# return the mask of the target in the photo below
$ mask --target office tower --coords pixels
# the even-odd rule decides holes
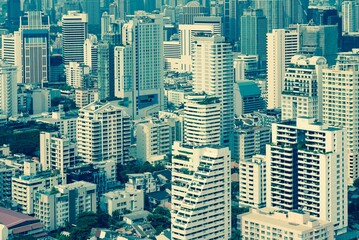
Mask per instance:
[[[334,25],[323,25],[319,26],[303,25],[299,25],[299,33],[300,37],[299,44],[300,44],[299,49],[300,53],[305,55],[314,56],[321,56],[325,57],[329,65],[335,64],[335,60],[338,52],[338,26]]]
[[[260,208],[265,206],[266,202],[266,179],[267,175],[266,170],[266,155],[255,155],[253,157],[239,162],[239,202],[240,206],[247,206],[255,208]]]
[[[172,209],[171,232],[173,240],[194,239],[231,239],[231,204],[230,195],[231,191],[230,180],[230,150],[226,147],[203,147],[197,148],[187,145],[183,145],[179,142],[175,142],[173,146],[172,169]]]
[[[244,11],[244,12],[241,18],[240,35],[240,39],[241,53],[247,55],[259,55],[259,64],[261,69],[266,69],[266,42],[263,40],[266,38],[267,28],[267,20],[263,13],[262,9],[248,9]]]
[[[319,220],[312,217],[307,213],[298,210],[292,211],[285,211],[280,209],[267,207],[269,208],[254,209],[252,208],[249,212],[238,216],[238,222],[240,222],[240,226],[241,234],[244,239],[262,239],[268,236],[274,236],[274,239],[282,238],[283,239],[291,239],[291,238],[299,240],[320,239],[334,239],[333,224],[326,221]]]
[[[21,13],[21,7],[20,0],[7,0],[7,25],[12,28],[17,30],[19,26],[19,24]]]
[[[267,20],[267,29],[268,33],[271,33],[273,29],[281,29],[285,27],[284,24],[284,16],[283,1],[286,1],[284,0],[265,0],[267,1],[259,0],[254,0],[252,3],[253,8],[258,9],[262,9],[265,16],[266,16]]]
[[[290,62],[292,57],[296,54],[299,49],[299,38],[298,31],[293,29],[274,29],[272,32],[267,34],[267,76],[268,92],[267,109],[281,108],[281,95],[283,88],[285,73],[286,68]]]
[[[256,82],[247,80],[245,81],[241,81],[239,82],[234,84],[234,100],[235,110],[234,114],[239,117],[243,114],[245,114],[252,113],[257,111],[264,110],[266,108],[264,99],[263,99],[261,91]]]
[[[114,2],[110,4],[109,9],[109,15],[113,15],[115,18],[116,19],[120,18],[119,17],[119,11],[118,4],[115,2]]]
[[[98,48],[97,39],[94,35],[94,37],[86,39],[84,43],[84,64],[90,67],[91,71],[94,73],[98,72],[97,71],[98,65]]]
[[[84,63],[84,43],[87,38],[88,32],[88,15],[84,13],[80,13],[77,11],[69,11],[67,15],[63,15],[62,20],[62,28],[63,38],[62,36],[63,58],[64,64],[67,64],[72,61],[73,62]]]
[[[8,116],[6,117],[16,116],[18,112],[17,99],[17,78],[16,80],[17,72],[17,68],[11,65],[4,62],[0,62],[0,114],[3,115]]]
[[[338,10],[333,6],[323,6],[317,5],[319,6],[311,6],[308,10],[307,18],[307,22],[313,21],[314,25],[334,25],[338,24],[338,28],[340,24],[341,26],[341,19],[339,16]]]
[[[272,143],[267,145],[267,207],[277,207],[284,210],[300,209],[314,217],[321,220],[330,222],[334,225],[334,229],[337,234],[345,233],[348,223],[348,219],[347,178],[348,174],[347,163],[348,158],[346,136],[345,130],[324,125],[316,121],[314,118],[303,117],[297,119],[297,121],[290,120],[279,123],[272,124]]]
[[[72,87],[75,88],[85,88],[89,85],[88,83],[90,79],[90,67],[76,62],[69,62],[66,66],[65,68],[66,80],[67,85]]]
[[[66,175],[59,174],[58,172],[50,171],[37,172],[32,165],[31,167],[32,171],[24,174],[25,175],[15,176],[12,177],[12,200],[17,203],[21,212],[28,214],[34,214],[34,202],[36,193],[41,190],[48,189],[66,182]],[[33,162],[25,163],[31,165],[36,164]]]
[[[213,34],[223,35],[223,22],[221,17],[217,16],[206,16],[200,17],[202,16],[196,16],[198,17],[194,17],[194,25],[213,25],[214,27]]]
[[[124,108],[118,105],[118,102],[112,102],[104,103],[94,102],[81,109],[80,108],[77,124],[77,138],[78,156],[84,161],[88,163],[110,160],[114,160],[119,164],[125,164],[129,159],[129,148],[131,139],[130,132],[130,118],[126,113]]]
[[[34,195],[34,215],[44,224],[44,228],[48,231],[53,231],[66,226],[66,224],[75,224],[79,214],[86,212],[92,212],[96,213],[97,209],[96,189],[96,185],[85,181],[80,181],[75,183],[59,185],[51,189],[43,189]]]
[[[1,55],[3,60],[7,63],[13,66],[17,67],[18,71],[17,72],[17,81],[18,83],[22,83],[22,59],[21,40],[21,36],[20,32],[16,31],[14,33],[10,34],[3,34],[1,37],[1,45],[2,43],[1,50],[2,54]]]
[[[290,64],[286,70],[282,95],[282,120],[293,119],[300,117],[309,117],[314,118],[320,121],[322,120],[322,70],[327,67],[326,59],[322,57],[306,57],[302,55],[295,55],[292,59]]]
[[[40,160],[42,167],[42,171],[49,170],[55,170],[55,169],[60,171],[60,173],[64,173],[68,167],[73,167],[76,163],[76,144],[70,141],[70,139],[63,135],[58,132],[40,132]]]
[[[211,24],[197,24],[199,25],[191,24],[180,24],[179,27],[179,41],[181,48],[181,70],[185,72],[192,72],[192,51],[194,39],[194,35],[195,36],[199,34],[214,34],[215,32],[215,26]]]
[[[234,131],[234,141],[233,139],[234,144],[232,152],[232,158],[238,160],[239,162],[250,159],[257,154],[265,154],[266,148],[266,144],[270,143],[270,131],[271,131],[270,127],[258,124],[249,125],[249,126],[245,125],[240,127],[238,125]],[[247,120],[253,119],[252,117]]]
[[[64,76],[64,70],[63,59],[61,54],[52,54],[50,57],[50,64],[49,83],[49,87],[57,86],[65,84],[66,80]]]
[[[113,98],[115,94],[114,84],[114,47],[112,44],[105,42],[107,43],[99,43],[98,46],[98,73],[97,77],[99,93],[99,100],[103,100]]]
[[[179,13],[179,19],[178,23],[181,24],[193,24],[194,22],[194,17],[201,16],[209,16],[209,8],[207,7],[201,6],[199,2],[195,1],[191,1],[186,4],[186,5],[182,7],[180,12]]]
[[[88,25],[90,25],[92,27],[96,27],[100,26],[101,19],[100,10],[100,0],[87,0],[82,2],[82,7],[83,13],[86,13],[88,17]]]
[[[164,61],[165,61],[164,65],[164,69],[168,71],[180,71],[181,59],[181,46],[179,42],[180,41],[164,41],[163,44],[164,50],[163,55],[164,53]]]
[[[171,147],[173,142],[173,138],[171,130],[169,124],[158,119],[152,119],[147,123],[141,123],[136,126],[136,139],[137,159],[143,162],[147,161],[154,164],[158,161],[164,160],[164,157],[171,153]]]
[[[225,42],[224,37],[218,36],[219,35],[211,36],[207,36],[199,37],[199,36],[194,39],[193,52],[193,60],[192,64],[193,74],[193,91],[199,93],[204,92],[208,95],[213,95],[219,98],[221,109],[221,118],[220,122],[221,134],[221,146],[231,146],[233,134],[233,123],[234,119],[233,106],[233,82],[234,78],[233,73],[233,57],[231,45]]]
[[[48,82],[49,71],[50,61],[50,51],[49,47],[50,39],[49,35],[50,29],[50,22],[49,17],[45,15],[39,11],[35,11],[26,13],[20,20],[20,28],[19,30],[21,35],[22,65],[22,73],[23,83],[34,84],[38,84],[42,86],[47,86]]]
[[[201,95],[189,95],[185,101],[184,108],[184,142],[197,146],[204,145],[221,145],[221,106],[219,98],[211,96]]]
[[[101,20],[101,40],[105,39],[104,38],[105,33],[111,32],[112,31],[111,26],[114,21],[115,23],[115,17],[114,15],[110,15],[106,12],[105,11],[102,15]]]
[[[159,111],[164,106],[163,85],[163,21],[161,16],[155,15],[146,15],[142,16],[138,15],[123,26],[122,31],[122,42],[123,46],[119,46],[115,47],[115,96],[122,99],[130,110],[130,114],[133,119],[137,119]]]
[[[306,24],[307,22],[307,13],[309,4],[309,0],[284,0],[283,3],[284,18],[283,23],[284,21],[284,27],[288,27],[292,24]]]
[[[358,86],[359,82],[359,73],[358,69],[359,65],[358,49],[351,52],[339,53],[335,66],[331,69],[323,69],[323,121],[328,124],[345,128],[347,132],[347,138],[344,140],[347,142],[349,167],[349,184],[359,177],[359,152],[357,141],[359,129],[358,127],[359,117],[359,110],[358,106],[359,94],[359,90]]]
[[[242,16],[243,10],[246,6],[242,1],[234,0],[224,0],[223,5],[223,22],[224,32],[223,36],[225,36],[226,40],[232,43],[239,41],[240,33],[240,26],[241,28],[240,17]]]
[[[343,33],[347,33],[358,32],[359,28],[359,3],[356,1],[344,1],[342,4],[342,31]]]

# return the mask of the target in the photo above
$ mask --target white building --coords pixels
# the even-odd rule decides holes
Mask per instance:
[[[284,239],[307,240],[317,239],[326,240],[334,240],[333,224],[326,221],[320,220],[313,218],[308,214],[300,211],[288,211],[272,208],[263,208],[261,209],[250,209],[250,212],[238,216],[239,225],[242,237],[243,240],[260,239],[267,239],[280,240]]]
[[[115,21],[115,15],[108,14],[108,12],[104,12],[102,15],[101,20],[101,40],[104,40],[104,37],[106,33],[112,32],[112,23],[116,22]]]
[[[75,97],[76,107],[81,108],[82,108],[90,104],[99,100],[99,93],[97,89],[76,89],[75,92]]]
[[[127,174],[128,178],[128,182],[125,185],[125,190],[127,191],[142,190],[146,193],[149,193],[158,191],[158,190],[156,181],[151,172],[144,172],[146,173],[132,174]]]
[[[69,62],[73,62],[84,63],[84,43],[87,38],[88,32],[88,15],[85,13],[80,13],[76,11],[69,11],[68,14],[63,15],[62,20],[62,34],[63,34],[62,38],[63,44],[62,43],[63,53],[63,58],[64,64],[68,64]]]
[[[232,47],[230,43],[226,43],[224,37],[216,35],[212,36],[195,37],[193,47],[193,63],[192,67],[193,73],[193,91],[199,93],[205,92],[208,95],[212,95],[219,98],[220,102],[221,112],[220,116],[221,118],[220,124],[221,132],[221,145],[231,147],[232,143],[234,118],[233,105],[233,83],[234,79],[233,70],[233,60]]]
[[[173,104],[173,106],[178,107],[179,107],[184,104],[186,96],[191,92],[184,90],[186,89],[166,89],[165,92],[165,96],[166,94],[168,104]]]
[[[16,31],[12,34],[5,34],[0,37],[2,38],[1,45],[1,55],[3,60],[13,66],[17,67],[17,83],[22,83],[22,65],[21,44],[21,36],[20,32]]]
[[[58,174],[57,172],[49,171],[41,172],[37,173],[33,166],[29,172],[25,172],[24,175],[18,176],[13,176],[12,181],[12,200],[18,204],[22,212],[28,214],[34,214],[34,202],[35,196],[38,191],[48,189],[66,182],[66,175]],[[32,162],[27,164],[33,164]]]
[[[296,54],[299,49],[299,35],[297,30],[293,29],[274,29],[271,33],[267,33],[267,74],[268,94],[267,109],[281,108],[281,94],[283,90],[284,85],[285,71],[290,62],[292,57]]]
[[[215,26],[210,24],[180,24],[178,29],[179,33],[179,42],[181,49],[180,55],[181,61],[181,71],[186,72],[192,72],[192,49],[194,41],[194,36],[198,34],[214,34],[215,28]]]
[[[231,191],[230,178],[230,152],[228,147],[203,147],[197,148],[187,145],[183,145],[179,142],[175,142],[173,146],[172,171],[172,210],[171,231],[173,240],[196,239],[204,239],[208,240],[215,239],[230,239],[231,233],[231,200],[230,195]]]
[[[92,38],[87,38],[84,43],[84,64],[90,67],[90,68],[92,72],[96,72],[98,67],[98,50],[97,39],[96,35],[94,35],[90,37]]]
[[[140,211],[144,210],[144,191],[142,190],[117,190],[115,191],[109,192],[102,195],[101,200],[101,209],[105,212],[112,216],[114,211],[118,211],[121,215],[122,214],[126,213],[126,210],[129,211],[133,212]]]
[[[164,104],[163,77],[163,21],[162,17],[158,15],[146,15],[142,11],[122,27],[122,46],[115,47],[115,72],[114,76],[115,80],[115,96],[122,99],[124,105],[130,109],[130,115],[134,120],[157,112],[162,109]]]
[[[251,159],[243,160],[239,162],[239,204],[242,206],[248,206],[258,208],[265,206],[266,202],[266,155],[254,155]]]
[[[75,183],[60,185],[55,187],[42,190],[37,192],[34,197],[34,214],[36,218],[40,219],[47,231],[52,231],[65,226],[67,223],[74,224],[79,214],[86,212],[92,212],[96,213],[97,209],[96,190],[96,184],[88,183],[89,182],[80,181]]]
[[[216,97],[214,97],[203,95],[192,95],[187,97],[184,107],[184,138],[185,142],[190,144],[197,145],[205,145],[212,144],[217,145],[221,144],[221,125],[220,127],[221,120],[220,116],[221,112],[220,100]]]
[[[114,160],[118,163],[124,164],[125,162],[129,160],[129,150],[131,138],[130,133],[130,118],[125,111],[124,107],[119,106],[117,101],[115,102],[110,102],[106,103],[94,102],[79,110],[79,116],[77,120],[77,138],[78,156],[88,163],[106,160]]]
[[[136,139],[137,159],[143,162],[147,161],[151,163],[155,163],[157,159],[163,159],[163,157],[171,153],[171,148],[173,141],[172,134],[169,124],[162,121],[158,119],[152,119],[147,123],[143,123],[136,125]]]
[[[87,87],[89,78],[90,71],[90,67],[76,62],[69,62],[65,67],[66,82],[68,86],[70,86],[74,88],[83,88]]]
[[[347,149],[346,135],[344,130],[321,124],[313,118],[297,118],[297,121],[289,120],[282,123],[276,123],[272,124],[272,143],[267,145],[267,206],[272,207],[278,207],[285,210],[300,209],[321,220],[330,222],[334,225],[334,229],[337,234],[345,233],[348,224],[347,173],[348,156]]]
[[[164,65],[164,69],[168,71],[174,71],[179,72],[181,69],[181,46],[179,41],[165,41],[163,42],[164,52],[164,61],[165,61]]]
[[[58,133],[60,132],[40,132],[40,160],[43,170],[52,170],[57,169],[63,174],[67,168],[72,167],[76,164],[76,144],[70,141],[70,139],[66,137]]]
[[[355,179],[359,177],[359,146],[358,142],[359,134],[359,126],[358,128],[359,119],[359,50],[354,48],[352,52],[340,53],[337,58],[336,64],[332,69],[323,69],[323,121],[332,126],[342,127],[346,129],[347,133],[347,138],[345,139],[349,152],[348,158],[349,176],[349,183],[352,184]]]
[[[246,75],[258,71],[259,67],[259,59],[258,55],[248,55],[240,54],[239,56],[238,54],[234,60],[235,81],[237,82],[246,80]]]
[[[43,89],[45,88],[41,89],[36,89],[32,91],[32,104],[33,114],[40,114],[46,112],[48,112],[51,107],[51,97],[50,90],[48,89]]]
[[[17,69],[16,67],[11,65],[4,62],[0,62],[0,115],[6,115],[7,117],[16,116],[18,112],[17,97]]]
[[[295,55],[286,70],[282,95],[281,108],[282,106],[282,120],[293,119],[304,116],[305,117],[317,118],[320,122],[322,119],[322,70],[327,67],[327,62],[325,58],[316,56],[308,58],[302,55]]]

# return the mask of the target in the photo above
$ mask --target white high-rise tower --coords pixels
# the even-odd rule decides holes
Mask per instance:
[[[119,46],[115,47],[115,96],[122,99],[123,105],[129,108],[132,119],[137,119],[153,113],[157,112],[163,108],[164,95],[163,90],[163,20],[161,16],[157,15],[139,15],[144,13],[140,13],[122,27],[122,42],[123,46]]]
[[[8,117],[13,116],[17,114],[17,78],[16,80],[17,68],[14,66],[10,65],[3,62],[0,62],[0,115],[5,115]]]
[[[281,29],[274,29],[272,32],[267,34],[267,76],[268,92],[267,109],[281,108],[281,96],[283,89],[285,74],[285,70],[290,62],[292,57],[296,54],[299,49],[299,35],[297,30]]]
[[[221,131],[221,146],[231,146],[233,134],[234,111],[233,106],[233,83],[234,79],[233,68],[233,56],[230,44],[225,42],[225,38],[218,35],[210,35],[212,34],[204,36],[198,36],[194,38],[193,51],[193,63],[192,67],[193,73],[193,88],[194,92],[200,93],[204,92],[208,95],[212,95],[219,98],[221,113],[220,123]]]

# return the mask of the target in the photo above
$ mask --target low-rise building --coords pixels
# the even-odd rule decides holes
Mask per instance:
[[[158,190],[155,178],[153,176],[150,172],[144,172],[146,173],[132,174],[127,174],[127,175],[129,179],[127,183],[125,185],[126,191],[133,190],[142,190],[146,193],[148,193],[158,191]]]
[[[290,239],[301,240],[310,240],[314,239],[329,240],[334,240],[334,235],[333,224],[331,223],[313,218],[309,214],[299,211],[293,211],[279,210],[275,208],[264,208],[260,209],[251,209],[250,212],[238,215],[239,229],[241,232],[243,240],[271,239],[274,240]]]
[[[116,190],[118,191],[114,191],[103,194],[101,198],[101,209],[107,213],[112,216],[113,212],[117,211],[121,214],[127,213],[126,212],[126,210],[133,212],[144,210],[144,191],[142,190]]]

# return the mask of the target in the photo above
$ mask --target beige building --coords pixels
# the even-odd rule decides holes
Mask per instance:
[[[247,213],[238,216],[239,226],[243,240],[254,240],[263,239],[280,240],[284,239],[301,240],[310,240],[314,239],[327,240],[334,240],[334,236],[333,225],[328,222],[314,219],[308,214],[298,211],[293,211],[279,210],[275,208],[264,208],[260,209],[252,209]]]

